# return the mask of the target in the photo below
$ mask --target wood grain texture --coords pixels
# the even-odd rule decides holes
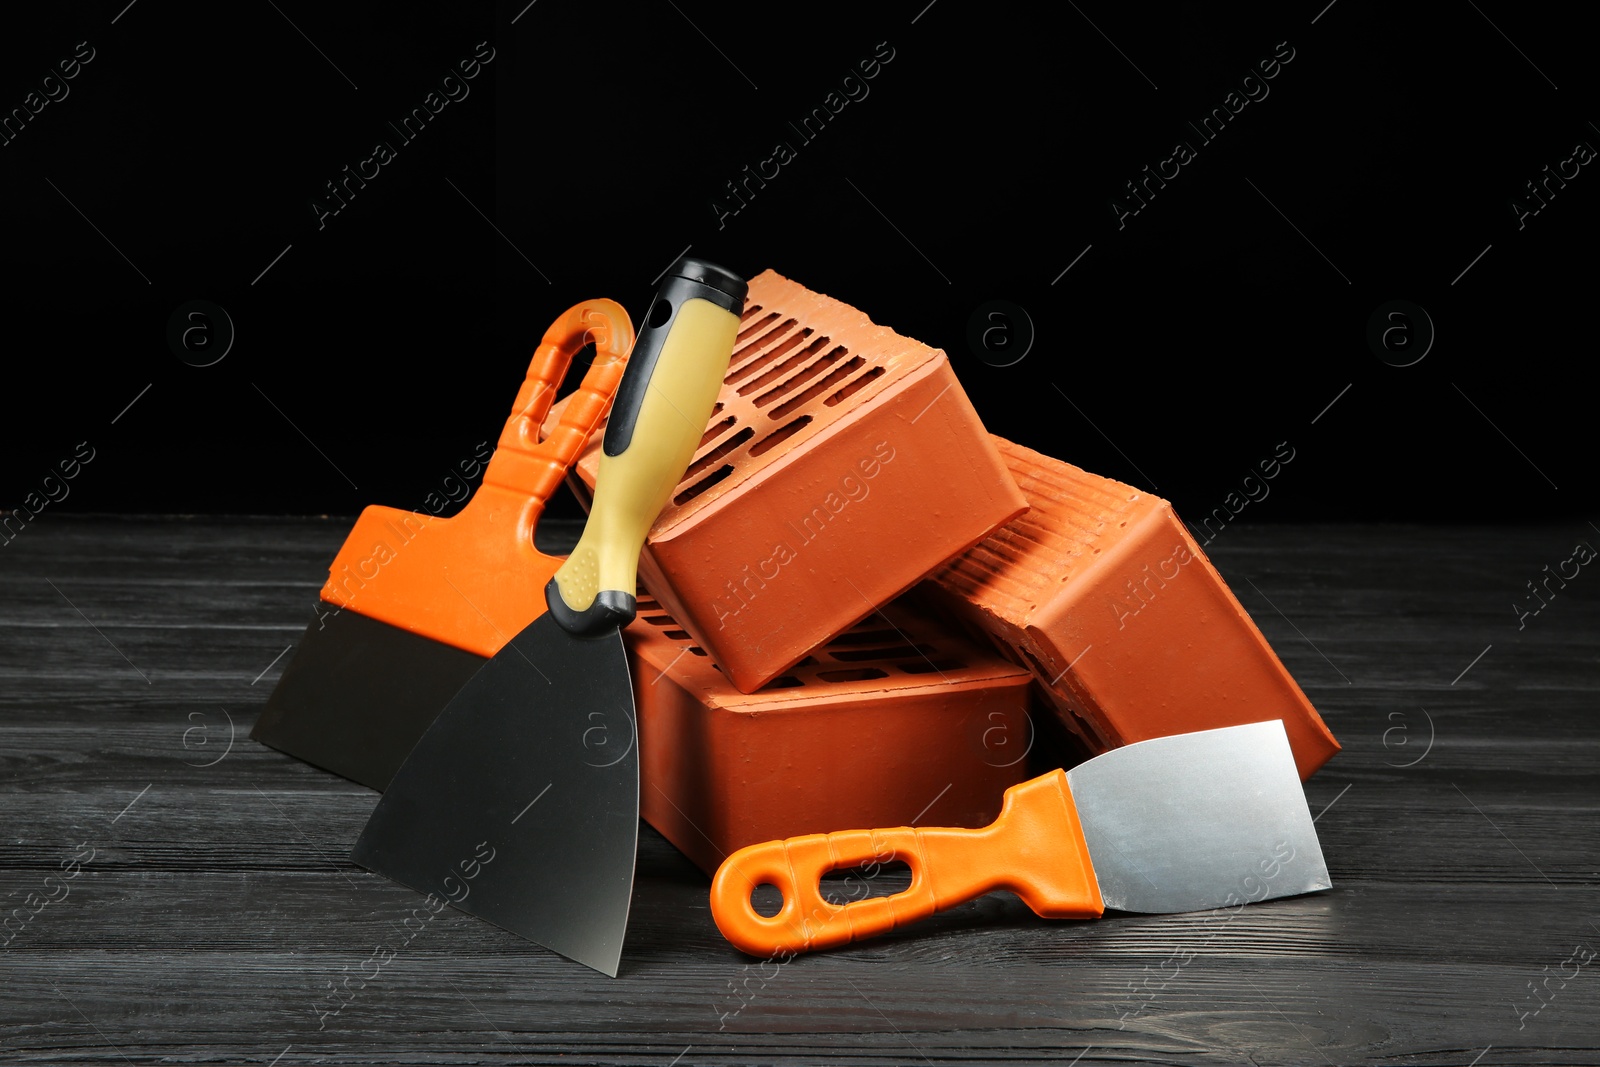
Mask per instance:
[[[300,634],[347,523],[335,520],[56,519],[34,524],[0,550],[0,898],[30,917],[0,950],[0,1060],[33,1063],[587,1063],[620,1064],[910,1063],[1447,1064],[1595,1063],[1600,1060],[1600,963],[1567,964],[1578,946],[1600,951],[1600,578],[1583,571],[1522,627],[1512,606],[1589,528],[1229,527],[1206,549],[1346,749],[1306,785],[1335,889],[1228,912],[1047,923],[1002,893],[878,940],[780,964],[749,960],[722,941],[708,915],[706,877],[648,827],[643,828],[635,901],[620,977],[614,981],[451,909],[406,927],[418,896],[351,864],[347,855],[376,795],[251,742],[247,734]],[[570,543],[574,530],[549,527],[547,549]],[[61,866],[94,850],[72,879]]]

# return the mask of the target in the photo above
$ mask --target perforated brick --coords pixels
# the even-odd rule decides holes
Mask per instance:
[[[993,639],[997,648],[1032,671],[1066,725],[1094,752],[1154,737],[1281,717],[1303,779],[1310,776],[1341,748],[1321,718],[1167,501],[996,437],[994,441],[1031,506],[1028,512],[936,572],[922,588],[933,600]]]
[[[1033,735],[1028,715],[1029,673],[904,603],[892,604],[833,639],[755,693],[740,693],[659,603],[647,597],[639,602],[639,617],[625,631],[637,696],[641,769],[641,815],[709,874],[735,849],[761,841],[835,829],[928,825],[982,826],[997,816],[1004,789],[1028,777],[1026,754]]]
[[[754,691],[1022,511],[1027,506],[942,352],[873,323],[857,309],[767,271],[752,280],[733,359],[701,447],[667,507],[652,528],[639,567],[642,582],[745,693]],[[578,486],[592,488],[599,467],[599,434],[574,467]]]

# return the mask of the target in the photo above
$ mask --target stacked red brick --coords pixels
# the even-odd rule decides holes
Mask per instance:
[[[995,442],[1031,507],[1028,512],[934,574],[926,587],[937,602],[992,638],[999,649],[1031,671],[1065,724],[1094,752],[1160,736],[1281,717],[1302,777],[1308,777],[1340,749],[1338,743],[1167,501],[996,437]]]
[[[640,618],[627,630],[639,703],[643,815],[707,872],[742,845],[806,833],[912,823],[980,826],[996,814],[1004,788],[1026,777],[1034,732],[1028,694],[1039,690],[1091,753],[1165,734],[1283,718],[1302,774],[1309,775],[1339,746],[1166,502],[986,434],[943,353],[874,324],[862,312],[767,271],[753,279],[730,370],[696,457],[649,535],[640,565]],[[895,597],[925,578],[919,589],[991,640],[997,652],[979,648]],[[598,473],[599,435],[574,468],[573,487],[585,498]]]
[[[625,634],[635,673],[641,753],[641,815],[709,874],[735,849],[762,841],[856,826],[985,825],[997,815],[1003,791],[1029,774],[1024,755],[1030,738],[1028,673],[901,603],[890,605],[824,645],[755,694],[741,694],[659,604],[647,598]]]

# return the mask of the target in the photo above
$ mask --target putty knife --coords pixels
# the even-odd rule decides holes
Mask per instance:
[[[512,638],[453,697],[395,774],[351,853],[357,863],[615,977],[631,900],[638,829],[639,764],[632,680],[620,630],[634,617],[637,562],[646,534],[681,478],[701,440],[730,359],[746,292],[746,282],[720,267],[685,257],[658,290],[614,399],[589,518],[577,547],[544,588],[549,610]]]
[[[1216,909],[1332,887],[1282,722],[1275,720],[1142,741],[1102,754],[1068,771],[1057,770],[1009,788],[997,821],[982,829],[902,828],[814,834],[748,846],[727,857],[712,881],[711,911],[720,930],[737,948],[760,957],[835,946],[881,934],[997,889],[1012,890],[1041,917],[1095,919],[1106,909],[1158,913]],[[836,906],[822,899],[818,880],[830,869],[901,861],[911,869],[911,886],[901,893]],[[751,907],[753,888],[774,885],[784,895],[781,910],[765,917]]]
[[[535,549],[534,530],[543,509],[598,424],[620,380],[635,331],[625,310],[613,300],[596,299],[570,307],[545,333],[477,490],[458,515],[439,517],[375,505],[365,508],[331,566],[316,612],[251,734],[253,739],[380,791],[445,704],[486,661],[545,608],[541,590],[562,562]],[[595,358],[555,429],[541,442],[540,429],[575,353],[593,343]],[[476,474],[474,460],[461,473]]]

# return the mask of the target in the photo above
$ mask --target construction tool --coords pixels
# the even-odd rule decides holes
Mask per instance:
[[[635,615],[636,571],[643,540],[698,447],[730,357],[746,290],[744,280],[711,263],[687,258],[679,260],[658,291],[617,391],[590,515],[577,547],[544,588],[549,610],[520,632],[463,686],[412,751],[379,802],[351,854],[357,863],[615,977],[631,899],[639,820],[639,761],[632,681],[620,630]]]
[[[1042,917],[1089,919],[1111,909],[1157,913],[1211,910],[1332,887],[1281,719],[1145,740],[1100,755],[1067,771],[1055,770],[1006,790],[1000,816],[985,829],[905,828],[813,834],[749,846],[729,856],[714,876],[710,896],[713,919],[726,938],[744,952],[761,957],[832,947],[884,933],[995,890],[1010,889]],[[909,890],[841,905],[823,899],[819,879],[832,869],[901,861],[912,871]],[[782,893],[782,908],[768,917],[752,907],[752,891],[768,884]]]
[[[620,379],[635,334],[626,310],[612,300],[589,300],[572,307],[551,325],[538,348],[478,489],[458,515],[442,518],[375,505],[365,508],[332,564],[317,610],[251,734],[253,739],[375,789],[383,790],[410,750],[446,703],[506,641],[544,611],[543,587],[563,561],[536,549],[533,532],[545,505],[603,416]],[[590,343],[595,355],[579,389],[563,402],[562,418],[543,441],[539,431],[573,356]]]

